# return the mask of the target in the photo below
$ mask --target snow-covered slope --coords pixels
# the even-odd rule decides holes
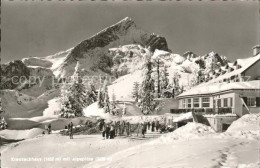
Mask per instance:
[[[81,61],[81,67],[86,74],[92,74],[101,70],[102,72],[109,73],[109,68],[111,68],[111,65],[109,65],[109,60],[112,59],[108,57],[109,53],[109,48],[117,47],[121,45],[133,44],[137,44],[150,46],[153,50],[157,48],[159,49],[168,50],[166,39],[159,36],[153,34],[149,34],[145,32],[136,25],[133,20],[127,17],[119,22],[101,31],[93,36],[82,42],[72,49],[70,53],[66,57],[66,58],[62,64],[55,69],[55,74],[61,77],[67,76],[71,76],[73,74],[75,65],[77,61]],[[105,62],[103,61],[107,61],[105,66],[101,63]]]
[[[171,66],[171,64],[176,65],[182,64],[185,60],[185,58],[178,54],[173,54],[173,53],[162,50],[158,50],[157,48],[153,54],[152,59],[154,60],[158,59],[164,63],[167,67]]]
[[[107,120],[111,120],[112,119],[116,117],[108,113],[105,113],[105,110],[103,108],[99,108],[98,105],[98,103],[96,102],[92,104],[87,107],[83,110],[83,115],[87,117],[93,117],[102,118]]]
[[[32,117],[41,116],[43,115],[43,111],[48,107],[48,103],[47,102],[57,96],[59,96],[59,91],[57,90],[51,90],[46,92],[40,96],[39,97],[35,97],[24,94],[18,91],[10,90],[2,90],[0,93],[1,93],[2,101],[2,108],[6,112],[2,115],[8,118],[15,117],[15,118],[19,117],[24,118]]]
[[[31,58],[26,58],[22,59],[22,62],[27,66],[39,66],[49,68],[53,65],[52,64],[50,61],[35,57],[29,57]]]

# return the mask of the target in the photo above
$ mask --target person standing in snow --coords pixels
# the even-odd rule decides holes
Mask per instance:
[[[147,127],[147,122],[144,122],[145,132],[146,133],[147,133],[147,129],[148,125]]]
[[[144,123],[141,123],[141,128],[143,139],[145,137],[145,133],[146,127]]]
[[[141,127],[140,123],[137,123],[136,127],[137,125],[137,137],[139,135],[140,127]]]
[[[150,130],[151,123],[149,122],[151,121],[148,121],[147,126],[148,126],[148,130]]]
[[[114,126],[115,125],[111,124],[110,131],[110,139],[113,139],[114,137],[114,130],[115,132]]]
[[[122,135],[124,135],[125,131],[126,125],[125,121],[123,121],[122,128]]]
[[[49,122],[48,127],[48,134],[52,133],[51,132],[51,124]]]
[[[73,123],[71,121],[70,125],[69,129],[70,128],[69,132],[70,136],[70,139],[73,139]]]
[[[158,132],[160,125],[159,121],[157,119],[156,123],[155,127],[156,125],[156,132]]]
[[[152,120],[152,132],[154,132],[155,124],[154,120],[153,122]]]
[[[118,121],[118,136],[121,136],[121,121]]]
[[[115,121],[115,136],[118,136],[119,128],[119,121]]]
[[[128,137],[130,134],[130,123],[128,121],[126,124],[126,131]]]
[[[105,130],[106,134],[106,139],[109,139],[110,129],[110,127],[107,123],[106,128],[106,132]]]
[[[106,131],[106,124],[104,124],[106,123],[102,124],[102,135],[103,139],[105,139]]]
[[[105,123],[104,120],[100,120],[99,124],[99,128],[101,132],[103,128]]]

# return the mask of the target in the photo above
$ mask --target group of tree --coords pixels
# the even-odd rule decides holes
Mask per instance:
[[[83,81],[81,77],[80,76],[79,71],[76,70],[71,81],[69,83],[68,81],[62,84],[61,91],[61,99],[62,103],[61,112],[61,116],[65,118],[72,117],[79,117],[83,115],[83,109],[93,103],[97,101],[99,108],[104,108],[105,112],[110,112],[114,109],[113,105],[111,109],[111,104],[109,100],[109,98],[107,86],[107,81],[105,81],[103,86],[99,88],[98,94],[96,93],[96,89],[93,82],[91,81],[87,83]],[[77,64],[76,68],[79,65]]]
[[[139,107],[144,114],[150,114],[156,107],[156,102],[153,100],[156,98],[172,98],[183,92],[184,90],[183,86],[179,85],[180,74],[176,73],[174,73],[171,84],[169,78],[169,74],[167,68],[164,64],[159,58],[155,59],[152,60],[151,57],[152,53],[150,52],[151,53],[146,53],[145,57],[145,62],[143,68],[143,76],[142,81],[141,83],[135,82],[133,87],[132,96]]]

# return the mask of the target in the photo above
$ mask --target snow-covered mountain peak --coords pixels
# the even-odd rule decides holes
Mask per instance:
[[[110,48],[114,48],[125,45],[136,44],[144,46],[150,47],[152,51],[159,49],[169,51],[167,44],[166,39],[157,35],[147,33],[137,26],[131,18],[127,17],[122,20],[104,29],[93,36],[83,41],[73,48],[61,65],[56,68],[54,73],[58,76],[62,77],[66,76],[70,76],[73,74],[76,63],[78,60],[81,64],[81,68],[83,68],[86,70],[86,74],[106,73],[110,73],[110,69],[109,62],[111,61],[111,57],[108,56]],[[101,67],[100,63],[104,61],[105,59],[108,67]],[[101,66],[105,65],[103,62]]]

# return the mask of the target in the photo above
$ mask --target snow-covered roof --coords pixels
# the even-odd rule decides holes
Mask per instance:
[[[184,113],[184,114],[178,117],[173,119],[173,122],[178,122],[191,119],[193,118],[192,113],[193,112],[187,112],[189,113]]]
[[[209,83],[211,84],[204,83],[197,86],[179,95],[178,98],[195,95],[201,95],[212,94],[216,93],[230,90],[245,89],[260,89],[260,80],[253,80],[255,81],[240,82],[226,83],[228,82],[218,83]]]
[[[243,59],[239,59],[235,61],[237,64],[241,66],[241,68],[234,70],[228,73],[226,73],[217,77],[218,78],[213,79],[206,83],[209,83],[207,84],[211,83],[215,83],[224,79],[231,78],[229,77],[234,76],[242,73],[246,70],[256,62],[260,60],[260,54],[259,54],[256,56],[252,57]]]
[[[229,117],[237,117],[237,115],[232,113],[228,113],[224,114],[209,114],[203,115],[204,117],[211,118],[216,118]]]

